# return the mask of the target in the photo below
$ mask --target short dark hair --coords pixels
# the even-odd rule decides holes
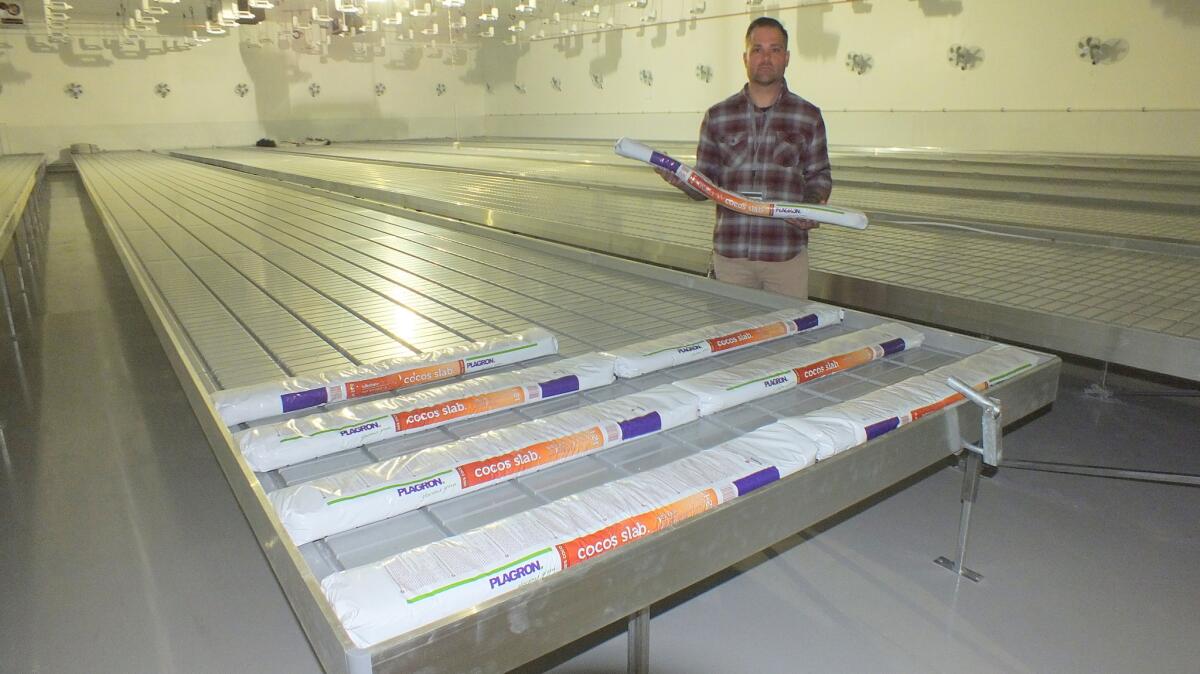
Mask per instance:
[[[778,30],[782,33],[786,49],[788,41],[788,33],[781,23],[775,18],[763,16],[755,19],[750,23],[745,36],[745,40],[748,47],[752,32],[757,28],[764,27],[771,27]]]

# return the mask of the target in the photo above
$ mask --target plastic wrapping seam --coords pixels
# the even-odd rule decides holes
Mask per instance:
[[[708,415],[739,404],[791,389],[806,382],[856,367],[891,354],[918,347],[923,343],[924,334],[898,323],[886,323],[751,361],[743,364],[680,381],[675,385],[698,395],[701,415]]]
[[[722,189],[705,176],[691,167],[630,138],[620,138],[614,146],[614,151],[621,156],[643,162],[672,173],[682,182],[720,206],[736,212],[759,217],[792,219],[801,218],[861,230],[868,226],[866,214],[856,210],[818,204],[804,203],[765,202],[756,200]]]
[[[530,368],[489,375],[389,398],[354,404],[339,409],[261,425],[235,433],[234,438],[251,468],[259,473],[366,444],[465,419],[516,407],[609,384],[615,380],[612,356],[593,353]]]
[[[530,329],[489,339],[429,351],[418,355],[388,359],[359,366],[328,370],[285,379],[218,391],[212,394],[213,404],[225,423],[231,426],[244,422],[301,411],[322,405],[378,395],[432,383],[472,373],[558,353],[556,336],[541,328]]]
[[[697,400],[692,394],[669,384],[496,430],[271,492],[268,497],[293,541],[298,545],[394,516],[480,488],[526,474],[638,438],[682,425],[698,418]]]
[[[620,348],[610,353],[616,358],[615,371],[618,377],[630,378],[669,367],[707,358],[715,354],[731,351],[842,322],[844,313],[842,309],[813,303],[730,322],[682,332]]]
[[[707,511],[779,479],[782,470],[743,453],[719,447],[686,457],[649,471],[596,487],[474,530],[400,554],[380,562],[335,573],[322,580],[322,589],[356,645],[367,647],[511,591],[549,575],[586,562]],[[792,432],[779,428],[771,432],[776,444],[792,439]]]
[[[1016,347],[996,345],[982,352],[860,397],[805,415],[781,419],[777,423],[789,426],[816,444],[818,460],[826,459],[960,401],[964,397],[946,385],[946,378],[956,376],[981,392],[1034,366],[1038,359],[1036,355]]]

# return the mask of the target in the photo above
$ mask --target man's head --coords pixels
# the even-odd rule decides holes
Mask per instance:
[[[790,54],[787,47],[788,35],[780,22],[771,17],[759,17],[750,23],[746,33],[743,58],[749,81],[760,86],[771,86],[781,81],[790,58]]]

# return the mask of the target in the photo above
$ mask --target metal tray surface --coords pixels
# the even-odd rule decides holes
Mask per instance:
[[[873,225],[863,233],[827,226],[813,232],[810,292],[816,297],[864,309],[1200,381],[1200,217],[1194,208],[1163,212],[1084,205],[1029,203],[1020,199],[871,190],[872,200],[858,204],[872,213]],[[661,190],[662,181],[639,168],[650,189],[583,188],[571,180],[551,183],[495,172],[457,172],[330,159],[294,153],[253,150],[213,150],[177,153],[199,161],[423,211],[666,266],[702,272],[708,268],[713,207]],[[621,169],[576,162],[572,171],[596,171],[601,178]],[[838,202],[853,204],[856,187],[838,188]],[[531,151],[538,158],[552,155],[540,146]],[[573,145],[564,153],[569,160],[581,153]]]
[[[850,310],[843,324],[506,413],[465,421],[258,475],[250,471],[211,406],[208,392],[311,367],[421,350],[539,323],[560,335],[564,356],[610,347],[793,304],[786,298],[425,214],[400,217],[320,193],[152,154],[118,153],[76,157],[84,183],[156,328],[229,481],[321,662],[330,672],[506,670],[560,647],[836,512],[956,452],[979,424],[977,409],[958,405],[605,558],[366,650],[354,647],[324,600],[317,582],[337,570],[370,562],[718,444],[780,418],[848,399],[981,350],[990,342],[927,327],[925,346],[691,424],[301,547],[292,545],[265,497],[271,490],[332,472],[689,376],[881,322],[882,318]],[[1043,355],[1034,370],[989,392],[1003,400],[1008,421],[1016,420],[1053,401],[1059,359]]]

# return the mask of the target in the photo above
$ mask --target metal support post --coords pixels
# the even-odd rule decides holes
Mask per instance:
[[[969,531],[972,506],[977,498],[979,481],[982,468],[982,460],[980,455],[969,450],[966,454],[966,461],[961,499],[962,505],[956,558],[952,559],[942,556],[935,559],[935,563],[953,572],[974,582],[981,582],[983,575],[965,566],[965,556]]]
[[[13,247],[17,258],[17,262],[14,266],[17,278],[17,290],[23,302],[26,315],[30,325],[33,325],[33,316],[31,307],[30,296],[25,279],[23,268],[20,260],[19,247],[15,245]]]
[[[628,666],[627,671],[631,674],[649,674],[649,647],[650,609],[647,607],[636,612],[628,618]]]
[[[0,255],[0,295],[3,301],[3,307],[8,326],[8,336],[15,345],[17,338],[17,333],[16,326],[13,314],[11,297],[9,292],[7,278],[5,270],[4,259]]]
[[[18,227],[14,233],[14,246],[18,259],[18,264],[26,270],[28,275],[28,282],[22,276],[21,281],[22,291],[28,295],[27,306],[32,306],[35,310],[41,306],[40,297],[37,290],[37,282],[38,276],[36,262],[32,254],[24,227]],[[32,314],[29,319],[32,321]]]
[[[966,399],[982,408],[982,447],[966,441],[962,442],[966,455],[961,496],[962,507],[956,557],[952,559],[942,556],[934,560],[936,564],[974,582],[981,582],[983,575],[966,567],[965,557],[970,525],[971,509],[978,497],[978,489],[983,463],[997,467],[1002,456],[1001,435],[1002,428],[1001,409],[998,401],[984,396],[958,379],[951,377],[946,383]]]

